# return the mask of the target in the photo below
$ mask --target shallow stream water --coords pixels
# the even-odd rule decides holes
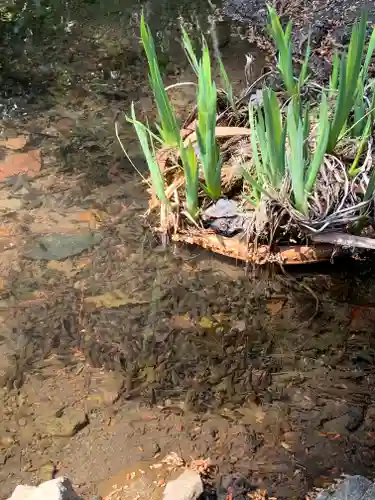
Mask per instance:
[[[320,486],[343,472],[373,474],[375,440],[375,404],[374,281],[371,261],[338,261],[333,264],[281,270],[272,268],[252,269],[195,248],[173,247],[164,252],[150,230],[150,220],[144,217],[147,206],[147,193],[123,155],[114,135],[114,118],[118,112],[127,113],[133,99],[140,117],[154,118],[154,108],[148,89],[145,59],[140,48],[137,26],[141,3],[119,2],[83,2],[64,11],[65,28],[37,44],[27,42],[19,52],[16,64],[2,73],[3,130],[30,134],[33,147],[40,148],[43,158],[42,174],[33,183],[38,204],[21,206],[1,219],[13,242],[10,247],[5,230],[1,257],[1,360],[7,371],[3,381],[12,395],[5,397],[2,431],[13,436],[19,432],[19,397],[32,380],[43,380],[46,360],[58,358],[61,370],[83,360],[96,369],[113,370],[126,380],[122,403],[129,399],[173,413],[179,412],[201,422],[203,431],[188,431],[198,455],[215,458],[222,470],[248,475],[280,498],[302,497],[312,486]],[[159,44],[167,84],[194,80],[178,41],[178,16],[208,31],[210,7],[202,2],[153,2],[143,5]],[[68,232],[84,223],[105,235],[99,245],[58,265],[25,259],[22,249],[42,234]],[[256,56],[252,78],[257,79],[267,62],[267,56],[246,39],[250,26],[218,17],[216,24],[222,58],[238,93],[246,86],[244,71],[245,54]],[[40,429],[25,447],[16,448],[1,470],[4,489],[29,470],[13,472],[18,458],[39,449]],[[184,86],[170,93],[181,118],[187,115],[195,99],[195,86]],[[131,128],[123,120],[120,133],[123,143],[140,168],[144,165]],[[85,299],[121,290],[123,304],[88,307]],[[40,417],[37,409],[26,418],[31,430]],[[95,464],[97,475],[92,482],[105,480],[103,464]],[[5,187],[7,199],[13,197],[12,185]],[[207,428],[214,421],[218,431]],[[160,430],[168,432],[161,421]]]

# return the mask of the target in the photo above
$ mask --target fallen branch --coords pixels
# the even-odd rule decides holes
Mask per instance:
[[[312,241],[319,243],[326,243],[338,246],[349,247],[353,247],[367,249],[375,250],[375,239],[366,237],[359,236],[348,234],[344,234],[337,232],[332,232],[328,233],[320,233],[312,234],[311,237]]]

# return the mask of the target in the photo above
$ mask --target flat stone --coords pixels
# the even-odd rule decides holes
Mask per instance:
[[[49,420],[46,424],[46,433],[54,437],[71,437],[84,427],[89,423],[88,418],[86,414],[83,410],[72,408],[67,408],[60,417],[55,417]]]
[[[324,423],[323,428],[323,432],[336,433],[336,434],[345,435],[349,433],[347,427],[350,421],[350,417],[347,413],[343,415],[334,419],[328,421]]]

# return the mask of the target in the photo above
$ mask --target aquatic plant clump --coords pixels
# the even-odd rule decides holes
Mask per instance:
[[[253,83],[237,97],[219,54],[212,55],[204,37],[196,48],[186,29],[182,28],[182,42],[187,58],[196,74],[197,104],[184,123],[179,123],[162,79],[152,34],[143,17],[141,21],[141,37],[148,61],[151,88],[158,113],[156,129],[137,121],[134,105],[128,119],[134,126],[150,171],[150,182],[153,193],[150,208],[160,208],[162,219],[161,230],[177,240],[195,243],[221,253],[246,260],[266,261],[272,259],[273,247],[311,245],[321,241],[337,245],[373,248],[375,241],[368,243],[374,211],[375,170],[372,163],[375,108],[375,81],[369,76],[375,45],[375,28],[368,39],[368,22],[365,14],[353,25],[351,37],[347,50],[333,56],[331,74],[327,86],[314,80],[309,71],[310,45],[308,40],[304,59],[298,71],[293,61],[292,23],[283,28],[275,10],[269,6],[269,33],[274,42],[277,58],[277,69]],[[221,78],[218,87],[213,77],[215,65]],[[259,259],[259,248],[264,252]]]

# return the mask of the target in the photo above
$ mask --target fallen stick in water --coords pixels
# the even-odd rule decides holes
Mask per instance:
[[[317,233],[311,235],[311,241],[318,243],[327,243],[339,246],[350,247],[362,248],[367,249],[371,249],[375,250],[375,239],[366,237],[359,236],[348,234],[344,234],[337,232],[331,232],[327,233]]]

